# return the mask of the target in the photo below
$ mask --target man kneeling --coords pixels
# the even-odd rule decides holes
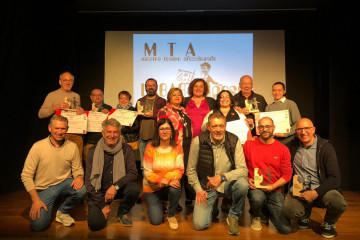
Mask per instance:
[[[117,217],[120,223],[125,226],[132,226],[132,222],[127,215],[127,214],[134,205],[141,191],[141,187],[135,182],[138,174],[132,148],[123,141],[121,135],[121,124],[115,119],[103,120],[102,127],[102,137],[97,144],[89,149],[87,158],[85,184],[88,192],[88,225],[91,230],[95,231],[100,230],[106,226],[108,216],[111,211],[110,205],[114,199],[123,198],[117,213]]]
[[[226,120],[224,116],[218,112],[210,115],[207,127],[209,131],[204,132],[194,139],[191,145],[188,166],[187,170],[189,182],[196,192],[196,203],[194,207],[193,219],[195,230],[203,230],[209,227],[212,219],[218,212],[216,204],[219,196],[224,193],[227,195],[232,194],[233,201],[227,219],[229,226],[228,233],[231,235],[239,235],[238,219],[241,215],[241,211],[248,191],[248,183],[245,177],[247,176],[247,169],[240,140],[233,134],[226,131]]]

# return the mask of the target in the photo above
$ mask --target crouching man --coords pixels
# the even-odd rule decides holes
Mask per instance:
[[[127,214],[134,205],[141,191],[141,187],[135,182],[138,174],[132,148],[124,142],[121,136],[121,124],[115,119],[103,120],[102,127],[102,137],[97,144],[89,149],[87,157],[85,183],[88,194],[88,225],[91,230],[95,231],[103,229],[106,225],[108,216],[111,211],[110,205],[114,199],[122,198],[122,200],[117,213],[117,217],[120,223],[124,226],[132,226],[132,222]]]

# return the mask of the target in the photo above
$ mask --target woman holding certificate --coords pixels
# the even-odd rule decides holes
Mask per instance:
[[[169,202],[169,206],[167,216],[170,228],[174,230],[178,229],[178,224],[175,215],[175,211],[181,196],[181,185],[180,180],[184,172],[183,155],[183,151],[181,145],[177,144],[175,140],[175,130],[169,118],[162,118],[157,123],[155,131],[155,135],[151,143],[148,144],[145,150],[143,162],[144,173],[143,186],[143,190],[147,205],[147,213],[151,224],[158,225],[162,223],[163,219],[163,214],[162,199],[167,199]]]
[[[137,150],[138,146],[137,142],[139,138],[139,134],[140,124],[138,118],[136,118],[132,126],[122,126],[121,131],[121,133],[125,142],[130,145],[133,149],[133,150]],[[132,106],[130,101],[132,97],[130,93],[127,91],[122,91],[118,94],[118,98],[119,104],[117,105],[117,109],[121,109],[125,110],[136,111],[136,109]]]
[[[184,157],[184,161],[185,171],[187,165],[190,147],[192,139],[192,123],[190,118],[185,111],[185,109],[180,105],[184,103],[184,98],[182,92],[179,88],[171,88],[167,95],[167,102],[166,106],[159,110],[158,115],[158,121],[163,118],[169,118],[172,123],[176,133],[175,138],[176,142],[183,147]],[[195,193],[193,189],[189,184],[186,176],[184,174],[182,181],[185,190],[186,198],[185,205],[191,205],[193,200],[195,199]],[[182,207],[179,205],[177,208],[178,212],[182,210]]]
[[[289,142],[294,138],[295,134],[295,130],[297,121],[301,119],[301,116],[298,108],[296,103],[294,101],[290,100],[285,97],[286,91],[285,84],[281,82],[275,82],[272,87],[272,93],[274,98],[274,102],[273,103],[268,105],[265,109],[266,112],[279,111],[283,110],[287,110],[289,111],[289,115],[290,131],[285,133],[274,133],[275,139],[276,139],[282,143],[285,144]]]

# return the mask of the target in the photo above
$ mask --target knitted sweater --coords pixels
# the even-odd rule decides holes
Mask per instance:
[[[152,143],[149,143],[145,150],[143,162],[144,173],[143,186],[143,192],[153,192],[157,191],[161,189],[158,185],[164,177],[168,181],[177,179],[180,180],[184,172],[183,155],[183,151],[182,146],[178,144],[174,147],[170,147],[166,149],[155,148]]]
[[[82,166],[77,145],[69,140],[65,140],[64,144],[61,147],[57,148],[50,142],[50,138],[48,137],[35,143],[32,147],[25,161],[24,167],[21,176],[22,181],[27,191],[34,189],[43,190],[60,183],[68,178],[80,176],[84,176],[84,172]]]

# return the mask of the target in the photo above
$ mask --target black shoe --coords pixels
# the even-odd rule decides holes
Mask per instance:
[[[176,209],[178,212],[181,212],[183,209],[181,205],[179,203]]]
[[[309,227],[310,220],[306,218],[307,219],[300,219],[297,221],[298,225],[298,228],[301,229],[308,229]]]
[[[326,238],[331,238],[335,237],[336,233],[335,228],[335,224],[329,224],[326,222],[324,222],[323,233],[322,231],[322,236]]]
[[[192,200],[190,200],[186,199],[185,202],[185,206],[188,207],[192,205]]]

